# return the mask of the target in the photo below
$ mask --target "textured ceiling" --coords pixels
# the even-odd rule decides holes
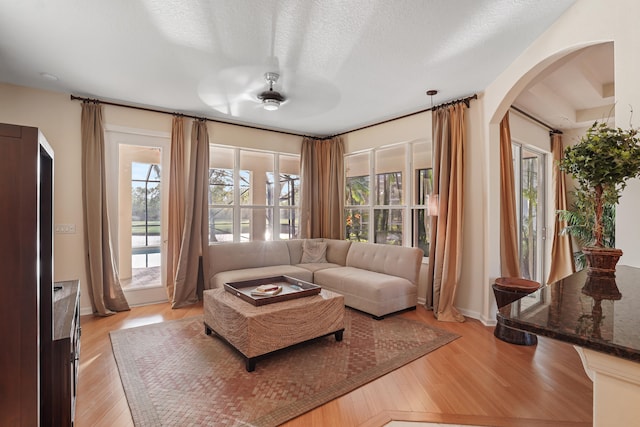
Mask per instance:
[[[615,99],[614,46],[612,42],[606,42],[581,49],[557,61],[542,72],[535,79],[517,98],[513,105],[531,114],[551,127],[561,129],[589,127],[594,121],[613,119],[615,111]]]
[[[226,0],[56,0],[0,0],[0,81],[10,83],[201,116],[301,134],[316,135],[336,134],[427,108],[434,105],[481,92],[576,0],[305,0]],[[288,98],[278,111],[264,111],[255,95],[267,88],[263,75],[268,71],[277,71],[282,75],[275,88]],[[424,92],[429,89],[440,90],[432,101]]]

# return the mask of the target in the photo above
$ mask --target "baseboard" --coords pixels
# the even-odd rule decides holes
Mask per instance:
[[[486,316],[482,316],[477,320],[479,320],[486,326],[494,326],[498,323],[497,322],[496,318],[487,318]]]
[[[479,320],[484,324],[485,322],[483,321],[481,313],[474,311],[456,307],[457,310],[466,317],[469,318]]]
[[[455,307],[459,312],[467,318],[478,320],[486,326],[496,326],[496,318],[491,319],[484,316],[480,313],[476,311],[464,309],[463,308]],[[418,305],[426,305],[426,298],[418,298]]]
[[[157,287],[124,289],[123,291],[130,307],[141,306],[160,303],[169,301],[168,300],[166,288],[162,286]]]
[[[136,307],[168,302],[166,290],[164,287],[156,287],[152,288],[144,288],[128,290],[124,291],[129,307]],[[93,310],[91,306],[85,307],[80,307],[80,316],[93,314]]]

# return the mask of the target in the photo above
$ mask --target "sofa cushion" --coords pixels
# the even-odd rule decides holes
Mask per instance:
[[[209,265],[211,277],[222,271],[237,270],[249,268],[291,264],[288,247],[284,241],[250,241],[252,242],[232,243],[219,243],[209,245]]]
[[[289,265],[272,266],[234,270],[220,272],[214,275],[209,282],[207,289],[211,289],[223,287],[224,283],[234,282],[287,275],[303,281],[312,282],[313,276],[313,272],[307,269],[301,267]]]
[[[345,266],[346,262],[347,255],[352,242],[347,240],[327,239],[322,240],[327,243],[327,248],[326,257],[328,262]]]
[[[305,240],[303,244],[303,251],[301,259],[301,264],[319,263],[323,263],[327,262],[326,257],[327,243],[321,241],[313,240]]]
[[[291,239],[285,241],[289,251],[290,263],[294,265],[300,263],[302,258],[303,244],[306,239]]]
[[[377,316],[381,316],[411,307],[415,307],[417,303],[417,286],[412,283],[408,279],[352,267],[338,267],[315,271],[314,276],[314,282],[324,288],[345,295],[345,305]]]
[[[345,265],[375,272],[387,274],[403,278],[414,284],[418,283],[419,272],[421,263],[423,256],[423,252],[417,248],[357,242],[353,242],[348,252]]]
[[[337,264],[324,262],[322,263],[314,263],[296,264],[297,267],[300,267],[310,271],[313,273],[320,270],[330,268],[343,267],[339,264]]]

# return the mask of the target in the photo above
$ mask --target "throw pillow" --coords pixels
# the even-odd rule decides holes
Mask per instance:
[[[318,241],[309,240],[305,240],[303,246],[303,252],[302,256],[301,263],[327,263],[326,256],[327,243]]]

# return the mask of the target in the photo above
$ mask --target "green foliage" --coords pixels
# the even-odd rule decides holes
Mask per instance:
[[[604,246],[605,225],[603,220],[605,206],[617,204],[622,191],[625,187],[628,179],[640,176],[640,139],[637,129],[624,130],[620,128],[611,128],[605,123],[596,122],[587,131],[577,144],[566,149],[563,157],[559,163],[559,168],[574,177],[578,182],[578,189],[583,199],[582,203],[593,213],[583,216],[584,212],[572,211],[580,220],[584,236],[592,235],[592,241],[595,246]],[[590,228],[593,234],[585,231]]]
[[[640,172],[640,151],[638,130],[634,129],[624,130],[620,128],[611,128],[605,123],[595,122],[577,144],[566,149],[559,165],[560,169],[572,175],[585,190],[593,189],[600,184],[610,197],[615,197],[615,200],[606,200],[610,203],[617,203],[621,192],[624,188],[628,179],[638,176]]]
[[[364,205],[368,204],[369,196],[369,176],[357,176],[355,177],[348,177],[346,181],[346,189],[345,193],[346,197],[346,205]]]
[[[155,183],[149,183],[145,186],[137,186],[132,188],[132,218],[135,220],[144,220],[146,217],[148,220],[159,221],[160,217],[160,186]]]
[[[577,190],[572,193],[574,199],[570,210],[557,210],[558,220],[565,221],[567,225],[560,231],[561,235],[569,235],[574,237],[580,246],[588,246],[594,244],[595,238],[593,224],[595,220],[595,210],[591,199],[581,190]],[[603,246],[612,248],[615,247],[615,205],[611,203],[605,203],[603,206]],[[575,252],[576,267],[580,270],[585,266],[585,260],[583,252]]]

